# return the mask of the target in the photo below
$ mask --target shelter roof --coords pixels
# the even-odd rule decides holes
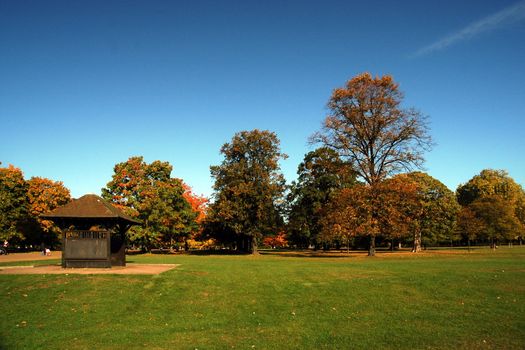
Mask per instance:
[[[41,215],[42,218],[51,220],[56,219],[105,219],[121,221],[131,224],[142,224],[140,222],[127,215],[122,211],[100,197],[93,194],[88,194],[76,199],[63,206],[59,207],[48,213]]]

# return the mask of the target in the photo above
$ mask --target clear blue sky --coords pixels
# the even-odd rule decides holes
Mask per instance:
[[[295,179],[297,166],[310,148],[306,140],[320,125],[327,113],[326,104],[332,90],[365,70],[375,75],[392,74],[405,94],[405,105],[416,107],[431,118],[431,133],[437,145],[427,156],[426,171],[453,189],[485,168],[504,169],[525,186],[525,2],[509,1],[235,1],[40,1],[0,0],[0,162],[21,167],[26,177],[41,176],[64,182],[75,198],[86,193],[99,193],[112,176],[114,164],[140,154],[149,162],[157,159],[170,162],[175,168],[172,175],[184,179],[197,193],[210,194],[212,183],[208,166],[221,162],[219,148],[238,131],[257,128],[275,131],[281,140],[282,150],[290,156],[281,166],[288,181]]]

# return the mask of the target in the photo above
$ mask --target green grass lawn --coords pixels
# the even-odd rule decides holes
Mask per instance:
[[[525,349],[525,247],[499,248],[495,253],[486,248],[473,251],[439,251],[417,255],[405,254],[386,254],[373,258],[359,256],[343,257],[299,257],[292,253],[251,256],[224,256],[158,255],[128,256],[128,261],[144,263],[178,263],[180,267],[157,276],[84,275],[0,275],[0,349],[143,349],[291,349],[406,348]]]

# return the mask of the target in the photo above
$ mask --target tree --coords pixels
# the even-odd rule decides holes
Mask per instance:
[[[285,181],[280,169],[279,161],[287,156],[280,151],[279,140],[274,132],[257,130],[243,131],[235,134],[230,143],[225,143],[221,149],[224,159],[220,165],[210,167],[211,174],[215,181],[214,186],[214,201],[209,207],[208,216],[206,220],[206,233],[222,242],[236,243],[238,249],[247,252],[256,253],[259,240],[266,235],[277,233],[282,225],[281,213]]]
[[[27,194],[29,202],[29,214],[36,225],[31,225],[31,231],[40,237],[35,237],[35,241],[43,242],[51,245],[58,241],[60,236],[60,230],[54,225],[52,221],[40,219],[40,215],[48,212],[60,206],[67,204],[71,199],[70,191],[64,186],[62,182],[52,180],[40,177],[32,177],[27,183],[28,187]]]
[[[208,200],[205,196],[195,194],[190,186],[184,183],[183,184],[184,191],[183,196],[187,201],[190,205],[192,209],[196,214],[196,222],[199,223],[203,222],[206,216],[206,212],[207,208]]]
[[[103,197],[124,210],[130,215],[137,218],[143,222],[143,226],[131,229],[129,235],[132,242],[149,249],[159,245],[163,246],[167,245],[172,246],[173,242],[187,237],[196,227],[195,219],[197,215],[183,195],[185,191],[181,179],[171,178],[172,166],[167,162],[155,161],[150,164],[145,163],[142,157],[131,157],[126,161],[115,165],[113,178],[102,191]]]
[[[499,196],[513,206],[517,205],[518,201],[523,200],[525,193],[522,187],[511,178],[506,171],[502,170],[485,169],[471,179],[465,184],[458,185],[456,192],[458,202],[463,206],[468,205],[479,198],[494,195]]]
[[[371,195],[371,210],[376,211],[377,224],[379,227],[378,233],[384,238],[391,240],[391,247],[393,250],[394,244],[394,240],[399,240],[406,237],[411,233],[420,232],[420,218],[422,213],[420,199],[418,195],[418,188],[415,182],[410,180],[404,173],[400,175],[386,179],[376,186],[375,193]]]
[[[298,181],[292,183],[288,197],[288,223],[287,227],[289,240],[298,246],[304,248],[313,243],[316,247],[320,244],[319,236],[321,229],[319,222],[323,207],[329,200],[332,193],[339,189],[353,186],[357,181],[352,166],[342,161],[334,150],[324,147],[307,153],[298,168]]]
[[[421,166],[423,162],[423,152],[430,149],[431,141],[428,131],[426,120],[421,113],[412,108],[401,108],[403,95],[399,90],[398,84],[389,75],[373,78],[369,73],[364,73],[353,78],[347,82],[345,87],[334,90],[328,104],[330,111],[323,124],[322,130],[312,136],[311,140],[322,144],[337,151],[341,158],[354,165],[357,174],[370,188],[374,196],[376,186],[389,176],[399,172]],[[375,236],[370,234],[369,255],[375,255]],[[373,216],[377,216],[377,211],[373,210]]]
[[[319,241],[329,242],[338,241],[347,243],[348,252],[350,248],[350,243],[353,238],[370,234],[378,234],[373,230],[377,230],[379,226],[372,223],[370,195],[369,187],[362,185],[357,185],[350,188],[343,188],[330,197],[330,201],[323,207],[322,214],[320,220],[321,231],[319,237]]]
[[[477,216],[475,212],[467,206],[463,206],[458,213],[456,230],[467,241],[467,245],[470,251],[471,242],[479,237],[481,237],[483,232],[486,230],[486,226],[483,220]]]
[[[428,244],[434,244],[440,241],[448,240],[452,240],[458,211],[460,209],[453,192],[448,189],[443,183],[427,174],[422,172],[412,172],[412,173],[397,175],[402,179],[413,182],[416,187],[416,199],[415,206],[412,210],[411,216],[413,220],[413,252],[419,252],[423,241]]]
[[[27,191],[28,185],[24,179],[22,171],[12,165],[5,168],[0,168],[0,241],[8,240],[10,241],[15,240],[20,242],[24,240],[23,228],[27,221],[29,213],[29,205],[27,195]]]
[[[379,236],[393,240],[398,239],[408,234],[411,225],[413,221],[412,213],[416,203],[416,188],[413,182],[397,177],[384,180],[374,188],[364,184],[356,185],[350,188],[345,188],[334,193],[331,197],[329,203],[325,206],[321,220],[322,230],[321,239],[328,241],[337,241],[346,242],[349,250],[351,240],[360,237]]]
[[[277,235],[273,236],[268,236],[264,238],[263,243],[265,245],[269,246],[273,248],[283,248],[288,246],[288,241],[286,236],[284,232],[280,231]]]
[[[525,195],[521,195],[518,199],[516,203],[516,211],[515,209],[516,216],[519,222],[519,225],[518,238],[521,246],[523,239],[525,235]]]
[[[474,201],[466,207],[471,210],[474,214],[476,221],[480,222],[480,229],[477,237],[489,240],[492,248],[496,248],[498,241],[503,239],[510,240],[514,239],[517,233],[520,229],[520,224],[516,216],[513,208],[501,197],[497,195],[482,196]]]
[[[476,213],[477,217],[486,220],[494,214],[494,210],[499,210],[501,215],[506,215],[512,212],[512,218],[508,221],[513,228],[513,238],[517,238],[521,241],[525,231],[525,190],[511,178],[506,171],[502,170],[485,169],[471,179],[465,184],[459,185],[456,191],[457,200],[463,207],[467,207]],[[488,238],[500,239],[505,237],[511,239],[504,234],[500,236],[489,234],[485,230],[485,237]],[[490,208],[488,203],[493,203],[496,207]],[[490,211],[484,214],[480,211],[486,209]],[[503,210],[502,205],[508,206],[508,210]],[[503,226],[502,230],[507,230]],[[496,227],[489,224],[490,227]]]
[[[196,224],[192,232],[190,232],[189,238],[193,240],[202,240],[202,226],[204,221],[206,217],[208,200],[206,197],[198,195],[194,193],[189,185],[183,183],[184,192],[183,196],[190,205],[195,216],[195,220]],[[186,249],[189,249],[187,240],[185,243]]]

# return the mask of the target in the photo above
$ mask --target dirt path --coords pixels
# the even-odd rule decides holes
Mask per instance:
[[[0,275],[13,274],[138,274],[155,275],[172,269],[180,265],[178,264],[141,264],[129,263],[124,267],[100,268],[72,268],[64,269],[59,265],[27,266],[0,266]],[[50,256],[43,256],[40,252],[16,253],[5,255],[0,255],[0,263],[7,262],[40,261],[61,259],[61,251],[53,251]]]
[[[71,268],[65,269],[58,265],[30,266],[0,266],[0,275],[41,274],[85,274],[130,274],[134,275],[138,274],[143,275],[156,275],[170,270],[180,265],[178,264],[135,264],[131,263],[123,267],[101,268]]]
[[[52,251],[50,256],[44,256],[39,252],[18,253],[14,253],[6,255],[0,255],[0,263],[5,262],[31,261],[40,260],[46,260],[61,259],[61,251]]]

